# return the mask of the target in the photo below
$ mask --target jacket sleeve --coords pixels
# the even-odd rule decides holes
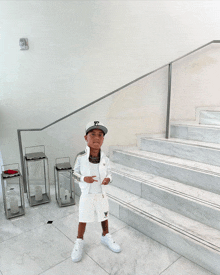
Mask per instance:
[[[106,164],[107,166],[107,173],[106,178],[110,178],[110,184],[112,182],[112,178],[111,167],[110,161],[108,157],[107,158]]]
[[[77,156],[74,164],[73,173],[73,178],[80,182],[80,181],[83,182],[84,182],[84,176],[80,174],[80,158],[81,157]]]
[[[81,190],[86,189],[88,186],[88,182],[87,184],[84,180],[84,176],[80,174],[81,158],[80,156],[77,156],[75,162],[73,170],[73,178],[79,182],[79,187],[80,185]]]

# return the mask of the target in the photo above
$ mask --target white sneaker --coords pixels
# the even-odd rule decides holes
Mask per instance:
[[[106,235],[101,237],[101,243],[105,245],[111,250],[114,252],[119,253],[117,252],[121,252],[121,250],[120,246],[116,243],[115,242],[112,237],[110,233],[106,234]]]
[[[82,258],[83,253],[84,241],[83,239],[77,238],[75,242],[75,244],[72,252],[71,257],[73,261],[73,262],[77,262],[81,260]]]

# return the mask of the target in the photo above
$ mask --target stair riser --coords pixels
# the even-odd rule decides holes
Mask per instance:
[[[114,151],[112,158],[114,162],[136,169],[152,174],[162,177],[177,181],[209,191],[215,193],[220,194],[220,177],[215,175],[205,173],[201,171],[192,170],[185,167],[175,166],[171,164],[160,162],[156,160],[152,160],[143,158],[139,158],[138,156],[129,155],[122,152]]]
[[[129,192],[133,194],[141,197],[142,195],[142,183],[140,181],[136,181],[127,177],[119,175],[117,172],[116,174],[113,170],[112,175],[114,180],[112,181],[111,185],[115,186]]]
[[[154,202],[160,205],[185,216],[192,219],[212,227],[216,229],[220,230],[220,222],[219,224],[220,216],[220,210],[198,202],[196,201],[190,200],[185,197],[176,196],[175,194],[167,192],[163,190],[159,190],[150,186],[143,185],[142,190],[142,197],[147,200]]]
[[[203,111],[201,111],[200,114],[200,124],[211,125],[220,125],[220,112]]]
[[[115,173],[113,172],[114,181],[111,184],[115,186],[139,196],[147,200],[155,203],[161,205],[161,206],[176,212],[185,216],[191,218],[214,228],[220,230],[220,222],[219,224],[220,216],[220,210],[198,202],[198,201],[189,200],[187,197],[182,196],[178,196],[177,194],[161,189],[157,187],[142,183],[134,179],[131,179]],[[132,191],[135,190],[135,192]]]
[[[109,213],[119,219],[120,219],[120,205],[118,203],[111,199],[108,200],[109,204]]]
[[[204,163],[217,166],[220,166],[220,150],[215,150],[208,148],[184,144],[167,141],[141,139],[140,148],[142,150],[148,151],[150,152],[162,154],[190,160]]]
[[[170,137],[175,138],[191,140],[195,140],[200,141],[214,143],[220,143],[220,129],[202,128],[196,127],[192,127],[176,125],[171,125],[170,130]]]
[[[178,232],[143,215],[125,207],[121,205],[118,205],[119,218],[116,214],[115,216],[117,217],[125,223],[149,237],[173,250],[179,254],[196,263],[216,275],[220,274],[220,253],[208,248],[202,244],[199,243]],[[110,203],[110,211],[114,216],[111,206],[116,203],[109,199]]]

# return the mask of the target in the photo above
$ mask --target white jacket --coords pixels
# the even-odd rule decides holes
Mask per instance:
[[[76,158],[73,170],[73,176],[79,183],[80,188],[82,193],[81,196],[86,196],[89,192],[89,191],[91,184],[84,181],[84,177],[89,176],[93,176],[90,172],[89,158],[90,154],[90,147],[86,146],[86,150],[78,154]],[[100,161],[99,166],[99,173],[101,182],[106,178],[110,178],[110,182],[112,182],[112,177],[110,169],[110,165],[109,158],[101,151]],[[101,185],[102,189],[102,192],[105,196],[106,192],[105,189],[106,185]]]

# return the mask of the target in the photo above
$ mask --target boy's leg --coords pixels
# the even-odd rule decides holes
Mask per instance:
[[[114,252],[118,252],[117,253],[121,251],[121,249],[119,245],[114,241],[111,235],[110,233],[109,235],[108,226],[108,220],[106,220],[101,222],[103,230],[103,233],[101,237],[101,243],[105,245],[111,250]]]
[[[78,234],[77,238],[79,238],[83,239],[84,231],[85,233],[86,223],[80,222],[79,222],[78,230]]]
[[[83,255],[83,251],[84,243],[83,236],[85,231],[86,223],[79,222],[78,231],[78,235],[76,240],[74,246],[73,250],[71,254],[71,259],[72,257],[73,262],[77,262],[81,260]]]
[[[104,220],[106,221],[102,221],[101,223],[103,231],[103,234],[101,235],[105,236],[108,232],[109,234],[108,227],[108,220]]]

